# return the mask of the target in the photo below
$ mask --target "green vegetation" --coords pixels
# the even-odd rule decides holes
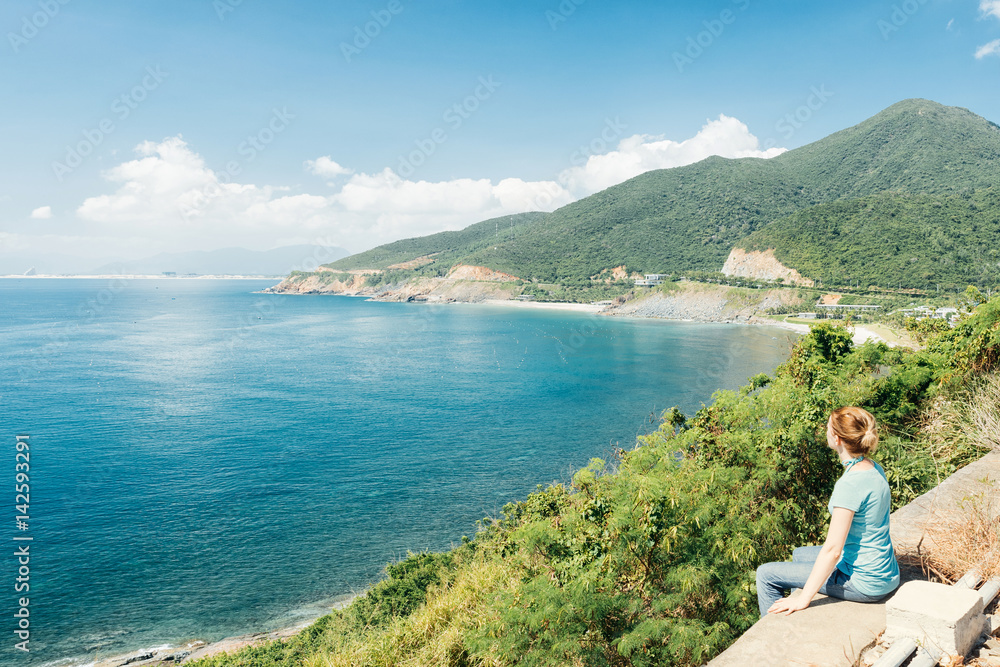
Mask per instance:
[[[1000,284],[1000,251],[995,242],[1000,235],[1000,193],[991,188],[955,195],[936,195],[889,193],[819,205],[774,222],[737,243],[737,247],[752,250],[773,249],[778,260],[827,286],[857,283],[861,286],[916,288],[935,292],[938,286],[953,293],[971,283],[990,286]]]
[[[567,302],[576,303],[589,303],[595,301],[611,300],[628,295],[635,289],[633,280],[622,280],[612,282],[607,284],[599,283],[583,286],[567,286],[556,284],[548,284],[526,283],[522,293],[534,296],[537,301]]]
[[[831,409],[846,404],[866,406],[879,419],[882,444],[875,457],[886,469],[897,508],[984,452],[971,438],[965,406],[986,375],[1000,369],[1000,297],[979,305],[959,325],[930,339],[925,350],[909,351],[871,343],[855,348],[848,330],[823,323],[813,327],[773,376],[757,375],[738,391],[718,391],[710,404],[689,417],[668,409],[658,429],[609,462],[595,460],[575,474],[570,485],[552,485],[506,506],[499,518],[484,520],[476,538],[445,554],[419,554],[387,568],[388,578],[348,609],[330,614],[298,637],[203,661],[201,667],[304,665],[700,665],[727,646],[757,619],[753,571],[760,562],[788,558],[792,546],[822,541],[828,521],[826,502],[841,468],[825,442],[825,422]]]
[[[421,258],[431,260],[439,266],[444,266],[443,274],[465,256],[487,246],[519,237],[525,229],[536,224],[545,218],[546,214],[537,211],[491,219],[474,224],[460,231],[443,232],[423,237],[404,239],[344,258],[327,265],[334,269],[382,269]]]
[[[329,264],[334,270],[381,269],[412,262],[406,269],[433,267],[434,275],[444,275],[455,264],[480,265],[521,277],[528,283],[556,283],[570,290],[589,288],[603,271],[623,265],[629,273],[718,273],[732,248],[775,248],[779,260],[806,276],[822,280],[824,286],[869,285],[955,290],[971,282],[984,286],[997,282],[999,257],[990,245],[999,228],[1000,196],[992,190],[1000,173],[1000,127],[966,110],[916,99],[903,101],[853,127],[769,160],[710,158],[689,166],[649,172],[549,213],[529,213],[483,221],[460,231],[398,241]]]
[[[583,279],[605,268],[622,265],[641,273],[687,271],[719,271],[732,247],[749,235],[790,214],[827,202],[859,198],[887,191],[933,194],[961,193],[994,185],[1000,164],[1000,128],[964,109],[946,107],[924,100],[905,100],[856,126],[769,160],[710,158],[694,165],[647,173],[555,211],[512,244],[503,244],[476,252],[466,260],[529,278],[551,281]],[[969,216],[962,217],[961,224],[969,225]]]

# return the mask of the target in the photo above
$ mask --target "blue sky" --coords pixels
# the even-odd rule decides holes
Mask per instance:
[[[633,2],[590,0],[483,2],[392,0],[351,1],[175,0],[167,1],[7,0],[0,9],[1,128],[0,253],[57,254],[126,259],[172,250],[243,246],[257,249],[318,241],[357,251],[398,238],[457,228],[494,215],[558,206],[651,168],[682,165],[708,156],[774,155],[854,124],[905,98],[920,97],[959,106],[999,122],[1000,0],[926,0],[820,3],[795,1]]]

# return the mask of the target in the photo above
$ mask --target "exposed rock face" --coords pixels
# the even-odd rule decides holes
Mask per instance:
[[[629,275],[625,265],[621,265],[610,269],[604,269],[598,274],[589,277],[593,280],[601,279],[606,283],[610,283],[614,281],[627,279]],[[641,277],[641,274],[635,274],[633,271],[634,277]]]
[[[451,279],[458,280],[488,281],[495,282],[509,282],[519,280],[516,276],[493,270],[486,267],[466,265],[456,265],[449,273],[447,277]]]
[[[521,293],[522,289],[512,283],[519,278],[505,273],[478,266],[458,265],[445,277],[434,277],[420,278],[398,284],[381,284],[373,286],[366,278],[366,274],[381,273],[376,270],[357,270],[346,272],[354,275],[348,280],[334,280],[322,274],[330,271],[324,267],[314,274],[293,276],[285,279],[279,284],[262,291],[270,293],[299,294],[337,294],[351,296],[367,296],[380,301],[478,302],[497,299],[510,299]]]
[[[262,291],[268,293],[305,294],[328,294],[358,295],[366,292],[366,282],[365,275],[372,272],[354,271],[343,272],[353,274],[349,280],[333,280],[323,279],[321,274],[332,271],[326,267],[320,267],[315,273],[306,277],[296,276],[287,278],[277,285]]]
[[[522,291],[510,283],[510,281],[486,280],[479,281],[455,279],[450,278],[423,278],[415,281],[389,287],[371,295],[375,300],[384,301],[465,302],[474,303],[490,300],[509,300]]]
[[[779,280],[786,284],[813,286],[814,282],[805,278],[795,270],[782,265],[776,258],[772,248],[765,251],[748,251],[738,248],[734,248],[729,255],[722,269],[722,273],[728,276],[734,276],[760,280]]]

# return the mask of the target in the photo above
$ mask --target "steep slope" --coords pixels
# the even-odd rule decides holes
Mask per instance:
[[[559,209],[515,244],[505,244],[478,252],[468,262],[542,280],[580,279],[621,263],[639,272],[704,270],[719,270],[736,241],[788,214],[823,202],[869,195],[888,190],[921,193],[959,192],[995,184],[1000,176],[1000,127],[968,111],[923,100],[909,100],[899,103],[860,124],[770,160],[754,159],[731,160],[715,157],[685,167],[650,172]]]
[[[519,235],[525,227],[535,225],[548,215],[539,211],[491,219],[474,224],[459,231],[447,231],[427,236],[405,239],[377,247],[325,265],[335,270],[414,268],[427,264],[434,263],[444,267],[442,273],[446,272],[458,259],[468,255],[487,245],[508,239],[512,235]]]
[[[994,186],[1000,173],[1000,127],[964,108],[948,107],[924,99],[910,99],[898,103],[862,123],[782,155],[775,160],[804,184],[809,184],[819,201],[848,197],[857,197],[888,190],[930,193],[951,192]]]
[[[954,195],[887,193],[851,200],[841,200],[812,207],[777,221],[737,243],[737,248],[753,251],[773,250],[777,260],[805,276],[830,285],[858,282],[863,286],[935,289],[937,285],[951,290],[970,284],[996,284],[1000,279],[1000,194],[993,188]]]
[[[591,277],[623,264],[631,272],[719,271],[732,249],[743,239],[784,217],[826,203],[886,193],[948,195],[990,187],[1000,180],[1000,127],[966,110],[916,99],[900,102],[860,124],[769,160],[711,158],[684,167],[649,172],[547,214],[516,216],[514,234],[496,234],[497,220],[484,221],[459,232],[450,232],[390,244],[331,264],[334,269],[413,267],[434,259],[439,273],[456,264],[483,266],[531,280],[576,285],[589,285]],[[958,216],[962,225],[979,221],[979,217]],[[925,266],[920,275],[937,276]],[[954,259],[964,261],[966,246]],[[508,218],[502,218],[499,227],[509,226]],[[788,264],[806,274],[805,268]]]
[[[560,209],[515,241],[483,249],[466,259],[467,263],[480,264],[528,278],[564,282],[583,281],[605,269],[625,264],[630,270],[650,272],[669,270],[718,270],[735,241],[776,218],[812,204],[795,182],[787,178],[780,168],[762,159],[729,160],[714,157],[683,168],[649,172]]]

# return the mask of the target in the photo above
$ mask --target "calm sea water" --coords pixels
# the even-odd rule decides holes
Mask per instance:
[[[475,532],[475,521],[547,482],[568,479],[573,470],[656,427],[652,417],[673,404],[690,413],[718,387],[734,388],[754,373],[770,370],[786,358],[793,336],[778,329],[603,318],[581,313],[470,305],[438,306],[367,302],[346,297],[254,294],[271,283],[261,281],[0,279],[0,462],[0,488],[7,488],[0,538],[7,542],[1,564],[0,662],[35,665],[62,659],[85,660],[193,638],[212,639],[291,624],[376,581],[385,563],[412,551],[445,549]],[[17,577],[14,536],[30,536],[30,655],[13,650]],[[15,438],[30,433],[31,459],[29,531],[15,529]]]

